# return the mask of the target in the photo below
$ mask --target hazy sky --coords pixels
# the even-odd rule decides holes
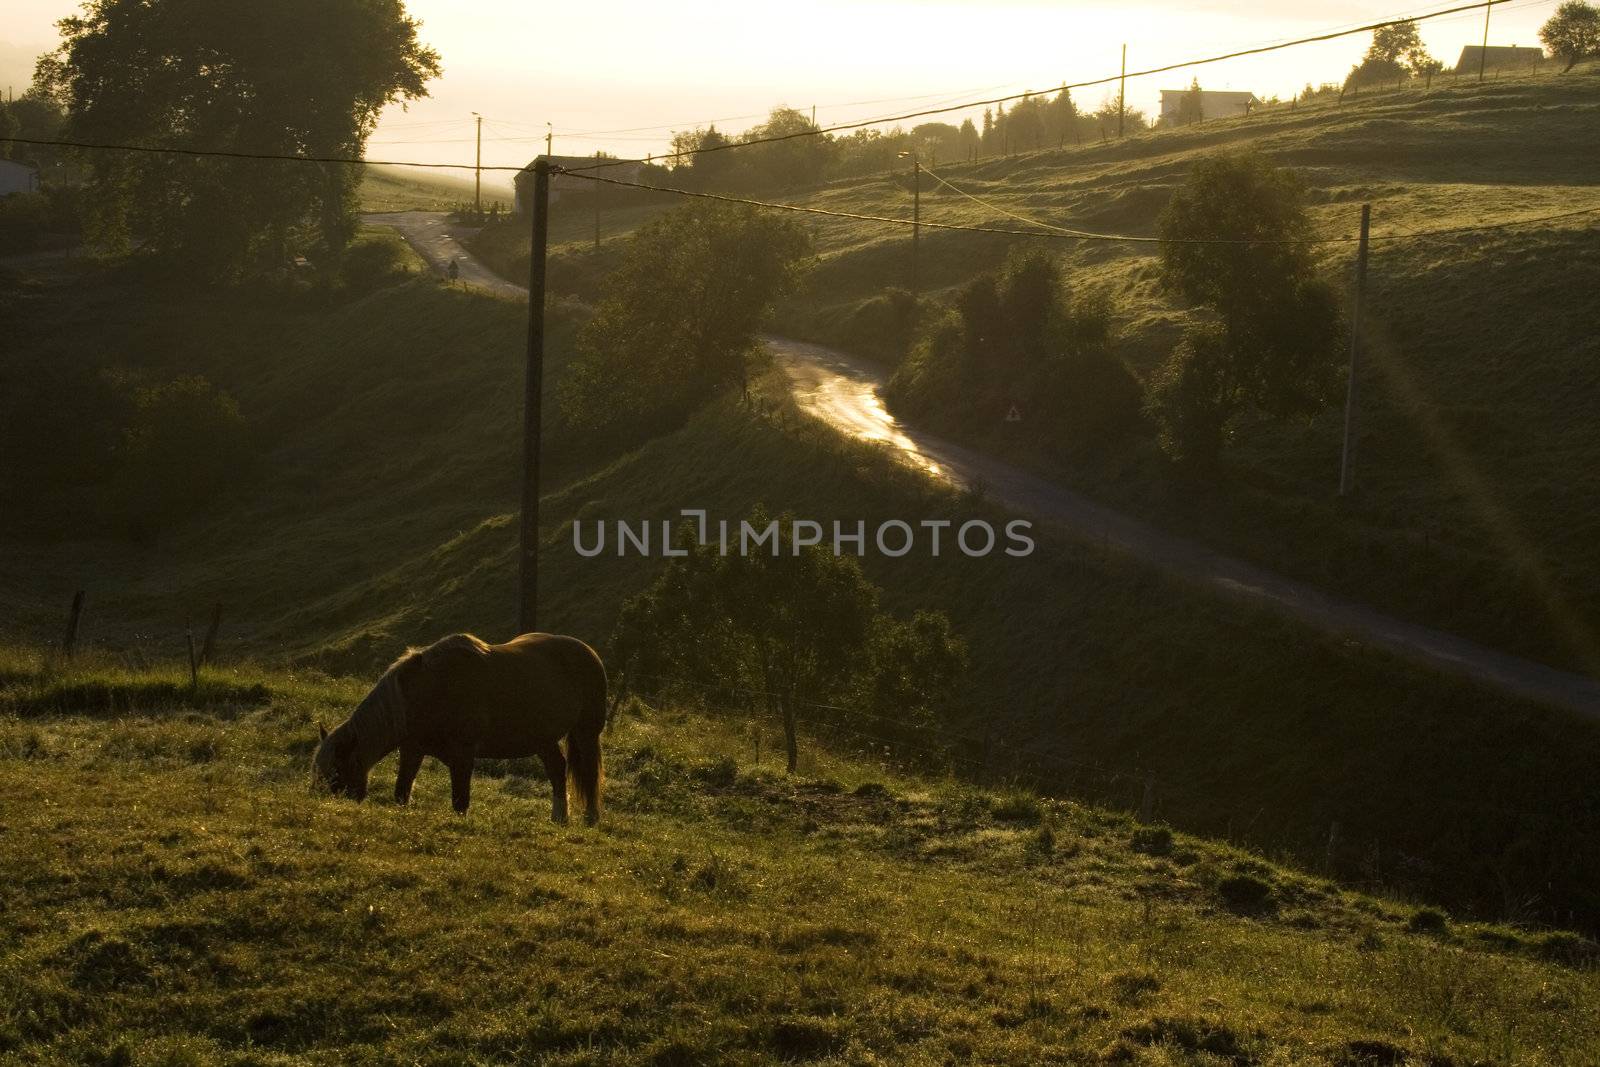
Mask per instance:
[[[557,153],[590,153],[599,148],[629,157],[664,150],[669,131],[716,119],[720,127],[742,130],[775,104],[812,108],[824,125],[1116,74],[1123,40],[1133,70],[1399,16],[1441,10],[1466,0],[1415,6],[1417,0],[1302,0],[1293,4],[1260,0],[1219,0],[1206,4],[1152,1],[1132,6],[1043,0],[908,2],[904,0],[827,0],[799,3],[627,0],[530,4],[526,0],[409,0],[408,9],[423,22],[422,37],[441,53],[445,70],[428,99],[385,115],[369,157],[472,162],[472,111],[485,115],[484,163],[523,164],[542,147],[545,122],[554,123]],[[1369,37],[1358,37],[1129,82],[1129,104],[1153,112],[1160,88],[1184,88],[1197,75],[1204,87],[1286,95],[1307,83],[1340,80],[1367,45]],[[74,0],[6,0],[0,16],[0,87],[27,84],[32,56],[55,42],[54,21],[78,7]],[[1491,44],[1536,45],[1536,31],[1559,0],[1515,0],[1494,10]],[[1422,23],[1423,40],[1449,67],[1463,46],[1481,39],[1482,13],[1474,12]],[[1075,92],[1080,105],[1097,106],[1106,90]]]

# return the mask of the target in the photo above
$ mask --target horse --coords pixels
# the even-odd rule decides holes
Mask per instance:
[[[330,732],[319,723],[320,738],[312,760],[312,787],[360,801],[366,798],[370,769],[397,747],[400,753],[394,800],[406,805],[424,755],[441,760],[450,770],[452,806],[458,815],[467,813],[475,759],[541,758],[553,790],[552,820],[561,825],[567,822],[569,785],[580,795],[590,827],[599,821],[602,781],[600,737],[607,715],[607,680],[604,665],[593,649],[577,638],[539,633],[524,634],[502,644],[489,644],[469,633],[450,635],[424,648],[410,648],[391,665],[349,718]]]

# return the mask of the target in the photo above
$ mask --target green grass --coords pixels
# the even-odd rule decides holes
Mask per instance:
[[[1122,806],[1137,805],[1142,774],[1156,777],[1161,816],[1192,831],[1233,836],[1304,857],[1321,857],[1332,821],[1342,824],[1341,877],[1379,880],[1483,915],[1596,915],[1591,782],[1600,747],[1595,729],[1213,597],[1046,530],[1032,559],[909,556],[865,561],[890,610],[945,609],[972,645],[974,667],[955,727],[1010,742],[1000,765],[1039,750],[1118,772],[1051,769],[1051,784]],[[56,639],[74,589],[87,590],[86,644],[161,661],[183,650],[183,625],[224,602],[223,656],[369,672],[407,645],[463,628],[497,639],[513,632],[523,308],[423,280],[333,307],[251,294],[154,293],[122,287],[115,273],[24,290],[18,334],[39,359],[110,350],[155,376],[202,372],[236,395],[264,442],[261,463],[230,491],[150,544],[132,544],[114,530],[9,538],[0,559],[0,595],[12,628],[37,640]],[[846,444],[784,403],[780,382],[767,380],[755,406],[714,402],[680,430],[621,455],[580,455],[552,434],[543,513],[542,625],[604,646],[622,601],[648,583],[662,563],[635,555],[582,560],[571,547],[572,520],[664,521],[693,506],[736,521],[758,502],[824,522],[966,517],[991,511],[981,500],[941,490],[867,446]],[[553,319],[551,373],[560,378],[571,322],[564,309]]]
[[[410,808],[312,798],[306,784],[315,719],[338,719],[365,688],[354,680],[245,668],[206,675],[199,696],[150,696],[184,680],[173,668],[132,669],[110,658],[64,666],[11,646],[0,653],[0,792],[23,801],[6,807],[7,878],[0,885],[0,1057],[15,1063],[762,1063],[1135,1062],[1155,1064],[1412,1062],[1586,1064],[1600,1056],[1600,986],[1592,942],[1470,923],[1346,889],[1229,846],[1150,831],[1113,812],[911,775],[808,742],[800,776],[754,763],[743,724],[662,708],[626,714],[607,738],[608,812],[599,831],[554,828],[537,764],[487,767],[465,819],[449,814],[443,771],[427,765]],[[115,693],[116,717],[74,693]],[[386,796],[392,759],[376,772],[374,796]]]
[[[1147,434],[1088,456],[1041,455],[1016,446],[1004,426],[965,436],[1137,515],[1389,612],[1558,666],[1600,674],[1600,514],[1600,427],[1592,368],[1600,354],[1591,308],[1600,279],[1600,213],[1529,228],[1373,245],[1356,497],[1336,498],[1343,413],[1337,401],[1310,421],[1241,426],[1219,481],[1197,485],[1175,477]],[[1415,88],[1167,131],[937,169],[962,189],[1026,216],[1078,229],[1151,236],[1159,210],[1200,153],[1246,144],[1299,171],[1310,187],[1316,229],[1332,236],[1354,236],[1361,202],[1373,204],[1375,235],[1435,230],[1600,206],[1591,159],[1600,149],[1600,67],[1565,75],[1507,76],[1484,84],[1440,78],[1431,90]],[[854,313],[887,285],[910,285],[909,240],[903,230],[857,221],[811,220],[821,260],[809,288],[785,313],[785,331],[873,354],[850,327]],[[1056,242],[1074,286],[1109,292],[1117,309],[1123,357],[1145,374],[1172,349],[1184,316],[1159,289],[1154,246]],[[1027,239],[929,230],[921,234],[921,277],[930,296],[947,295]],[[550,281],[555,292],[589,294],[618,253],[619,241],[594,254],[582,241],[587,211],[565,215],[557,204],[552,230],[574,235],[554,245]],[[909,217],[909,175],[842,181],[786,198],[841,212]],[[923,180],[924,220],[1015,228],[1021,223]],[[482,236],[477,247],[514,278],[526,275],[526,238],[506,229]],[[1344,287],[1354,248],[1324,246],[1324,271]],[[619,230],[662,208],[651,205],[616,215]],[[1050,412],[1028,406],[1029,420],[1050,419]]]
[[[450,211],[463,204],[470,206],[474,198],[474,179],[471,171],[422,171],[412,168],[370,166],[365,168],[358,192],[359,208],[362,212],[423,211]],[[484,178],[482,194],[486,210],[497,200],[501,202],[503,210],[509,210],[515,199],[508,179],[498,176]]]

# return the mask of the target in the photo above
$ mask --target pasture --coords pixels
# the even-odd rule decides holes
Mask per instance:
[[[371,681],[245,666],[205,673],[196,692],[174,668],[135,669],[104,655],[63,666],[12,646],[0,665],[0,770],[7,877],[0,887],[0,1056],[13,1063],[262,1064],[287,1063],[561,1064],[1074,1062],[1328,1064],[1383,1062],[1587,1064],[1600,1055],[1600,987],[1590,942],[1457,921],[1394,899],[1361,895],[1250,853],[1073,804],[897,772],[870,759],[810,746],[799,777],[753,761],[747,735],[690,710],[629,705],[606,738],[607,817],[597,830],[555,828],[537,763],[490,767],[465,818],[450,814],[444,770],[429,762],[406,809],[387,801],[382,782],[365,805],[309,795],[309,760],[318,718],[338,722]]]

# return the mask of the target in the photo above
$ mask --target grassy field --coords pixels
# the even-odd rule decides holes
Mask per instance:
[[[892,610],[945,609],[972,646],[974,666],[954,728],[991,733],[1013,748],[1077,761],[1050,784],[1117,805],[1138,805],[1144,777],[1157,782],[1156,809],[1174,824],[1320,860],[1333,822],[1342,826],[1334,867],[1341,877],[1399,887],[1484,915],[1600,924],[1592,769],[1600,759],[1598,731],[1566,716],[1531,708],[1208,595],[1046,530],[1033,558],[869,557],[864,564]],[[46,363],[104,351],[151,376],[201,372],[234,394],[262,440],[260,461],[226,493],[146,544],[90,522],[8,534],[0,562],[0,593],[10,625],[32,640],[55,639],[74,589],[88,591],[85,642],[156,662],[180,653],[185,627],[224,603],[223,655],[351,672],[371,671],[402,648],[461,628],[499,639],[514,628],[518,431],[524,310],[514,303],[421,281],[334,306],[250,293],[153,293],[128,288],[114,271],[53,284],[19,283],[12,295],[24,347]],[[735,520],[759,502],[824,522],[988,514],[982,500],[945,493],[868,447],[848,445],[787,407],[779,381],[767,380],[755,405],[718,401],[679,430],[622,455],[580,455],[551,435],[544,514],[543,625],[605,645],[621,602],[652,579],[661,561],[634,555],[584,560],[570,546],[573,520],[664,521],[695,505]],[[570,310],[553,319],[551,373],[559,379],[570,332]]]
[[[1040,455],[1017,446],[1003,424],[976,441],[1136,514],[1409,619],[1438,626],[1543,662],[1596,673],[1600,662],[1600,430],[1590,414],[1600,400],[1592,368],[1600,354],[1591,308],[1600,278],[1600,214],[1496,232],[1389,242],[1389,236],[1600,207],[1591,158],[1600,148],[1600,72],[1582,68],[1567,76],[1545,74],[1395,92],[1130,137],[1126,140],[939,167],[938,172],[994,209],[923,179],[922,218],[939,222],[1019,228],[1000,208],[1062,227],[1150,236],[1161,206],[1202,152],[1247,145],[1298,171],[1308,184],[1319,234],[1353,237],[1364,201],[1375,213],[1356,497],[1336,497],[1342,424],[1338,403],[1309,421],[1241,426],[1220,479],[1199,486],[1174,475],[1148,435],[1087,455]],[[888,285],[910,285],[909,240],[902,229],[855,221],[812,220],[821,262],[808,290],[785,314],[785,331],[870,354],[854,327],[859,308]],[[1145,374],[1171,350],[1185,316],[1160,290],[1154,246],[1054,241],[1075,288],[1109,293],[1117,310],[1121,355]],[[923,288],[937,299],[999,262],[1021,238],[927,230],[921,235]],[[584,240],[587,208],[566,219],[556,206],[551,284],[559,292],[589,293],[621,246],[613,241],[596,254]],[[840,182],[786,199],[853,213],[909,217],[909,175]],[[517,278],[525,275],[526,239],[515,229],[484,235],[478,248]],[[1323,245],[1323,269],[1344,287],[1354,246]],[[668,205],[617,213],[618,230]],[[1020,397],[1029,420],[1051,418]]]
[[[463,204],[470,206],[474,198],[474,179],[471,171],[423,171],[412,168],[370,166],[365,168],[358,194],[360,210],[364,212],[386,212],[412,210],[435,211],[450,211]],[[515,199],[509,180],[499,171],[484,179],[482,194],[486,211],[496,200],[502,204],[502,210],[509,210]]]
[[[120,657],[91,657],[65,667],[13,646],[0,650],[0,773],[8,876],[0,885],[0,1057],[11,1063],[252,1064],[304,1063],[577,1064],[1080,1062],[1167,1064],[1590,1064],[1600,1057],[1600,974],[1592,941],[1471,923],[1387,898],[1359,894],[1252,854],[1079,805],[916,776],[808,743],[800,776],[755,761],[743,725],[670,708],[628,707],[606,739],[608,813],[598,831],[554,828],[540,768],[518,763],[484,767],[467,818],[449,814],[444,772],[427,765],[409,809],[387,803],[387,760],[365,806],[309,796],[306,771],[317,719],[337,720],[365,690],[359,681],[244,666],[206,673],[196,691],[172,668],[130,669]]]

